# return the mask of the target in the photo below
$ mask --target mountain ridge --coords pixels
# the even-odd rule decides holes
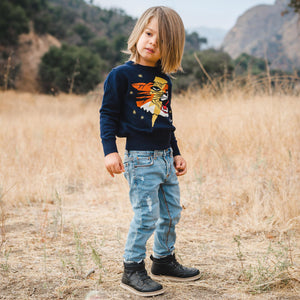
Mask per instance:
[[[300,68],[300,28],[298,25],[298,15],[291,10],[288,6],[289,0],[278,0],[272,5],[259,5],[251,8],[238,18],[236,23],[225,37],[222,46],[223,50],[234,58],[238,57],[241,53],[246,53],[257,57],[269,59],[271,69],[279,69],[287,71],[291,71],[295,68]]]

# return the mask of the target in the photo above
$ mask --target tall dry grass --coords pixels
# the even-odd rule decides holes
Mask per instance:
[[[189,162],[192,177],[186,179],[191,182],[187,185],[192,198],[199,203],[199,211],[212,217],[219,216],[225,221],[232,222],[250,231],[269,230],[279,225],[283,228],[299,227],[300,217],[300,187],[299,183],[300,135],[300,121],[299,98],[290,96],[269,96],[265,95],[253,96],[247,96],[242,92],[235,91],[233,94],[202,100],[200,94],[190,95],[178,99],[175,109],[175,118],[177,122],[181,148],[186,155]]]
[[[283,230],[300,228],[300,187],[299,183],[300,167],[300,108],[299,97],[278,92],[272,96],[265,94],[255,95],[239,89],[228,90],[214,96],[205,89],[173,97],[173,109],[177,136],[182,154],[188,162],[189,173],[180,179],[183,207],[192,207],[191,217],[203,217],[245,230],[254,231],[278,229]],[[100,200],[105,198],[108,188],[127,189],[125,180],[120,176],[113,180],[106,172],[103,163],[103,154],[99,138],[98,115],[101,96],[91,99],[85,96],[61,95],[56,97],[9,91],[0,93],[0,187],[4,195],[3,200],[9,206],[30,205],[36,202],[52,202],[57,192],[65,199],[79,198]],[[119,140],[120,152],[123,152],[124,142]]]

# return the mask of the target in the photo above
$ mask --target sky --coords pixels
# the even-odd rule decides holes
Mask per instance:
[[[128,0],[124,1],[116,0],[94,0],[93,3],[102,8],[121,8],[129,15],[138,18],[148,7],[160,5],[168,6],[176,10],[180,15],[187,30],[200,27],[202,26],[212,28],[219,28],[227,30],[231,29],[235,24],[238,17],[251,7],[261,4],[274,4],[276,0],[144,0],[146,1],[138,0]]]

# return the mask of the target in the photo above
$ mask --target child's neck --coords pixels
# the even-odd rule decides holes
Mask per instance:
[[[156,67],[157,66],[157,62],[154,64],[145,63],[135,60],[133,60],[134,63],[142,66],[151,67]]]

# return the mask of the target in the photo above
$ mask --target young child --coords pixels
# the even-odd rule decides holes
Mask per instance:
[[[128,40],[128,50],[131,55],[129,61],[124,64],[113,69],[108,76],[104,85],[104,93],[100,116],[101,137],[105,156],[105,165],[111,176],[124,172],[130,187],[130,199],[134,214],[129,230],[124,255],[124,271],[121,284],[122,287],[140,296],[154,296],[164,293],[162,285],[151,279],[145,269],[146,245],[147,241],[154,232],[154,240],[151,272],[154,278],[159,279],[163,277],[176,281],[188,281],[200,278],[200,270],[185,267],[178,263],[174,255],[176,237],[175,226],[179,222],[181,211],[179,186],[177,177],[185,174],[187,170],[186,162],[180,154],[174,132],[171,106],[172,84],[168,75],[181,69],[181,61],[184,49],[185,33],[181,17],[173,10],[163,6],[149,8],[144,12],[137,22]],[[116,137],[126,137],[126,149],[123,163],[116,146]]]

